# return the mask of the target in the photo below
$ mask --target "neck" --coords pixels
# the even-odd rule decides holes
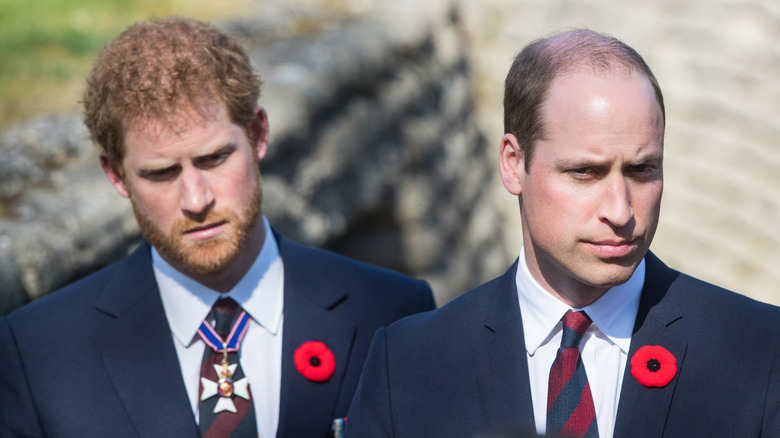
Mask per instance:
[[[527,266],[532,277],[545,291],[562,302],[575,309],[581,309],[593,303],[609,290],[611,286],[596,286],[585,283],[573,275],[544,253],[535,251],[533,245],[527,245],[523,247]]]
[[[581,309],[591,304],[597,300],[607,292],[610,288],[591,288],[591,290],[585,291],[581,290],[575,291],[571,291],[571,289],[557,289],[545,288],[550,294],[569,306],[574,309]]]

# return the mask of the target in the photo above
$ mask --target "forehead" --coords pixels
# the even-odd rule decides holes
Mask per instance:
[[[212,101],[205,101],[201,104],[187,104],[183,103],[169,109],[159,116],[139,115],[125,122],[125,138],[132,133],[136,134],[141,132],[161,134],[181,134],[195,126],[217,121],[228,118],[225,110],[221,105]]]
[[[139,157],[163,156],[176,153],[201,152],[206,149],[221,145],[226,142],[235,141],[237,135],[243,132],[242,128],[232,122],[221,105],[211,105],[202,107],[185,107],[163,120],[146,117],[140,117],[134,120],[125,131],[124,139],[125,147],[125,159],[132,156]]]
[[[160,143],[160,145],[179,139],[185,139],[192,136],[215,135],[222,131],[229,130],[234,125],[223,108],[219,105],[209,105],[202,107],[186,107],[179,110],[162,119],[142,116],[136,118],[129,123],[124,136],[127,154],[134,148],[147,143]]]
[[[578,70],[558,77],[553,80],[542,108],[546,138],[561,130],[567,131],[575,129],[594,131],[635,133],[641,130],[652,131],[663,137],[663,116],[651,84],[643,75],[635,72],[595,72],[587,70]]]

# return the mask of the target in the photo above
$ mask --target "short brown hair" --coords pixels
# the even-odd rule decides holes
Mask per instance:
[[[131,25],[101,50],[87,79],[83,102],[84,106],[84,121],[94,142],[104,149],[115,163],[121,163],[124,156],[124,135],[130,125],[141,118],[155,120],[170,125],[176,123],[183,107],[196,109],[202,105],[217,102],[222,104],[232,122],[247,128],[251,122],[260,93],[261,80],[253,71],[249,57],[236,39],[214,26],[192,19],[176,16],[141,22]]]
[[[621,71],[636,72],[646,77],[652,86],[665,123],[665,109],[661,89],[651,70],[639,53],[629,46],[616,38],[584,29],[577,29],[534,41],[525,47],[516,57],[506,78],[504,100],[504,132],[514,134],[525,156],[525,171],[529,171],[535,143],[545,137],[545,128],[540,111],[546,99],[550,86],[555,78],[579,68],[589,68],[598,72]]]

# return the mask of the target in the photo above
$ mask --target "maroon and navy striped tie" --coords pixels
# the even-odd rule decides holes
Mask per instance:
[[[235,371],[229,379],[231,406],[235,411],[215,409],[219,399],[223,395],[216,395],[201,401],[199,412],[199,427],[203,438],[232,438],[257,437],[257,428],[254,409],[251,395],[246,399],[232,394],[232,385],[245,377],[238,361],[238,354],[234,351],[227,355],[228,363],[235,366]],[[214,330],[224,341],[238,328],[234,327],[234,322],[241,311],[240,306],[233,300],[229,298],[220,298],[213,307]],[[222,382],[214,365],[218,368],[224,356],[223,352],[214,350],[207,346],[201,368],[201,377],[214,382]],[[203,382],[199,391],[203,393]]]
[[[596,419],[594,403],[585,369],[580,356],[579,344],[583,336],[592,322],[588,316],[583,312],[568,311],[562,318],[563,330],[561,345],[550,371],[548,391],[547,416],[547,433],[576,437],[598,437],[598,429]]]

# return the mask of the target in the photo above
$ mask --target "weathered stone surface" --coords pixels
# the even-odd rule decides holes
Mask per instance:
[[[264,211],[276,228],[298,241],[334,249],[352,256],[432,280],[440,303],[489,276],[483,262],[502,249],[499,226],[488,231],[466,233],[489,197],[491,176],[483,137],[474,119],[468,50],[457,16],[437,11],[415,11],[402,27],[378,13],[342,18],[340,26],[323,27],[313,34],[271,36],[281,25],[262,20],[227,24],[249,41],[250,54],[265,83],[260,102],[269,112],[271,138],[269,154],[261,164],[265,194]],[[114,192],[97,164],[96,157],[77,116],[68,119],[35,121],[5,135],[0,152],[18,158],[0,177],[10,182],[3,203],[5,215],[0,219],[0,313],[42,295],[125,255],[140,239],[129,203]]]
[[[473,78],[477,97],[478,116],[491,145],[498,145],[503,130],[501,100],[504,77],[516,52],[533,39],[572,27],[586,27],[618,37],[638,50],[652,67],[664,92],[667,114],[665,150],[665,188],[660,224],[651,249],[672,267],[755,298],[780,305],[780,93],[777,77],[780,69],[780,54],[776,42],[780,36],[780,9],[775,2],[763,0],[691,2],[641,2],[614,0],[584,1],[552,0],[543,2],[495,0],[480,1],[456,0],[463,12],[464,27],[472,39]],[[499,187],[496,206],[507,219],[507,241],[516,254],[520,247],[520,221],[516,202]]]
[[[5,204],[22,194],[27,187],[45,182],[51,171],[63,166],[70,160],[92,148],[86,138],[86,128],[81,124],[79,114],[65,117],[45,116],[39,117],[10,129],[0,136],[0,203]]]
[[[521,245],[518,203],[502,188],[495,163],[501,132],[502,82],[516,51],[536,37],[573,26],[584,26],[615,35],[638,49],[652,66],[664,90],[667,108],[666,181],[661,223],[652,249],[673,267],[765,301],[780,303],[780,146],[780,88],[774,79],[780,66],[780,52],[773,45],[780,32],[780,10],[768,1],[678,3],[661,2],[585,1],[429,0],[342,1],[337,11],[326,0],[259,1],[244,20],[223,24],[243,37],[265,82],[260,102],[268,109],[271,128],[270,154],[261,165],[265,193],[264,210],[276,227],[299,241],[324,247],[431,280],[440,303],[505,270],[517,254]],[[117,195],[102,174],[77,114],[64,118],[42,117],[0,135],[0,314],[124,255],[140,239],[128,202]]]

